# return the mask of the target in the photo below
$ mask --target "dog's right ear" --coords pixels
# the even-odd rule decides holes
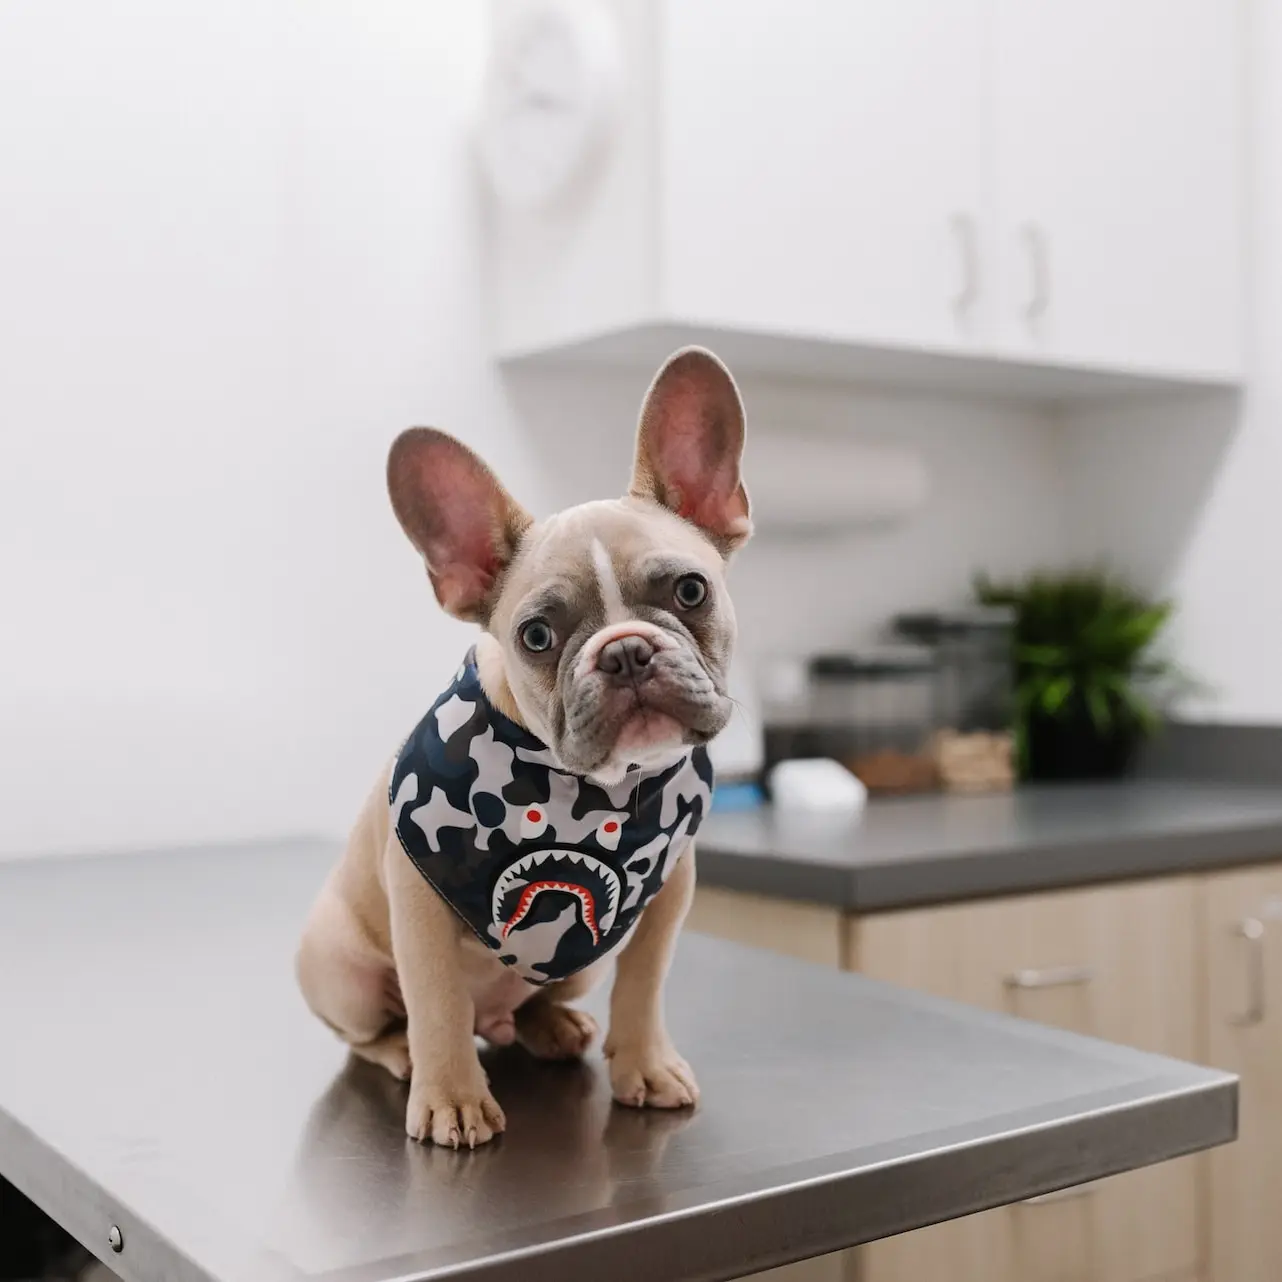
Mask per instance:
[[[748,539],[752,529],[748,496],[740,475],[745,429],[743,405],[732,375],[717,357],[705,349],[690,346],[673,354],[657,374],[644,400],[638,431],[630,495],[655,501],[696,525],[726,557]]]
[[[447,433],[427,428],[409,428],[392,444],[386,469],[392,508],[410,540],[423,556],[437,599],[447,612],[460,619],[484,623],[492,608],[495,589],[532,518],[514,501],[487,466],[476,454]]]

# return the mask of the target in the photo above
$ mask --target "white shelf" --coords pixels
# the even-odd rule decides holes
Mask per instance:
[[[697,324],[647,323],[523,352],[515,351],[500,355],[503,365],[513,368],[597,367],[636,370],[648,375],[676,348],[695,343],[712,348],[738,373],[877,388],[906,389],[1045,404],[1055,404],[1203,390],[1232,390],[1241,385],[1241,371],[1213,370],[1175,374],[1155,371],[1083,369],[994,356],[852,344],[816,337],[792,336]]]

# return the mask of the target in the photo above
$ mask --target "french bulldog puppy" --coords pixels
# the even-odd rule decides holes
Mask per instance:
[[[726,561],[751,533],[748,497],[740,476],[745,417],[734,380],[712,353],[691,347],[673,355],[657,374],[642,406],[631,485],[625,498],[581,504],[536,523],[474,453],[442,431],[413,428],[394,441],[387,464],[390,499],[444,610],[483,629],[474,647],[380,778],[308,919],[296,966],[309,1007],[361,1056],[410,1081],[406,1127],[411,1138],[456,1148],[486,1143],[506,1125],[476,1053],[475,1035],[550,1059],[580,1057],[598,1032],[592,1016],[571,1006],[615,963],[606,1052],[614,1098],[625,1105],[680,1109],[698,1101],[697,1081],[665,1031],[662,994],[669,961],[695,886],[692,838],[710,803],[712,776],[706,746],[731,716],[726,683],[736,625],[724,577]]]

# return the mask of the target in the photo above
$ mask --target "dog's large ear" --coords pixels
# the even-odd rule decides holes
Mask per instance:
[[[513,500],[488,467],[475,453],[446,433],[430,428],[412,428],[402,433],[392,445],[387,464],[388,487],[393,509],[408,537],[423,556],[438,600],[447,612],[461,619],[484,623],[488,617],[498,579],[511,560],[532,518]]]
[[[747,540],[752,531],[748,496],[740,475],[745,426],[742,402],[732,376],[718,358],[704,348],[688,347],[671,356],[656,376],[646,396],[641,412],[630,495],[656,501],[699,527],[726,556]]]

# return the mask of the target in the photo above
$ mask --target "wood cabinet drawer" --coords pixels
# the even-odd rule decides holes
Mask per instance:
[[[1197,1059],[1198,994],[1196,882],[1187,878],[894,913],[858,920],[853,927],[850,962],[863,973],[960,1001],[1172,1056]],[[1141,1170],[1062,1195],[989,1212],[869,1246],[860,1253],[861,1282],[1058,1282],[1136,1282],[1195,1273],[1199,1254],[1199,1162],[1195,1157]]]
[[[853,924],[851,967],[865,974],[958,1001],[1062,1027],[1158,1053],[1195,1059],[1198,1042],[1196,938],[1196,882],[1190,877],[890,913],[857,919]]]
[[[714,886],[698,885],[685,929],[837,968],[845,966],[847,920],[840,910],[821,905],[771,898]]]

